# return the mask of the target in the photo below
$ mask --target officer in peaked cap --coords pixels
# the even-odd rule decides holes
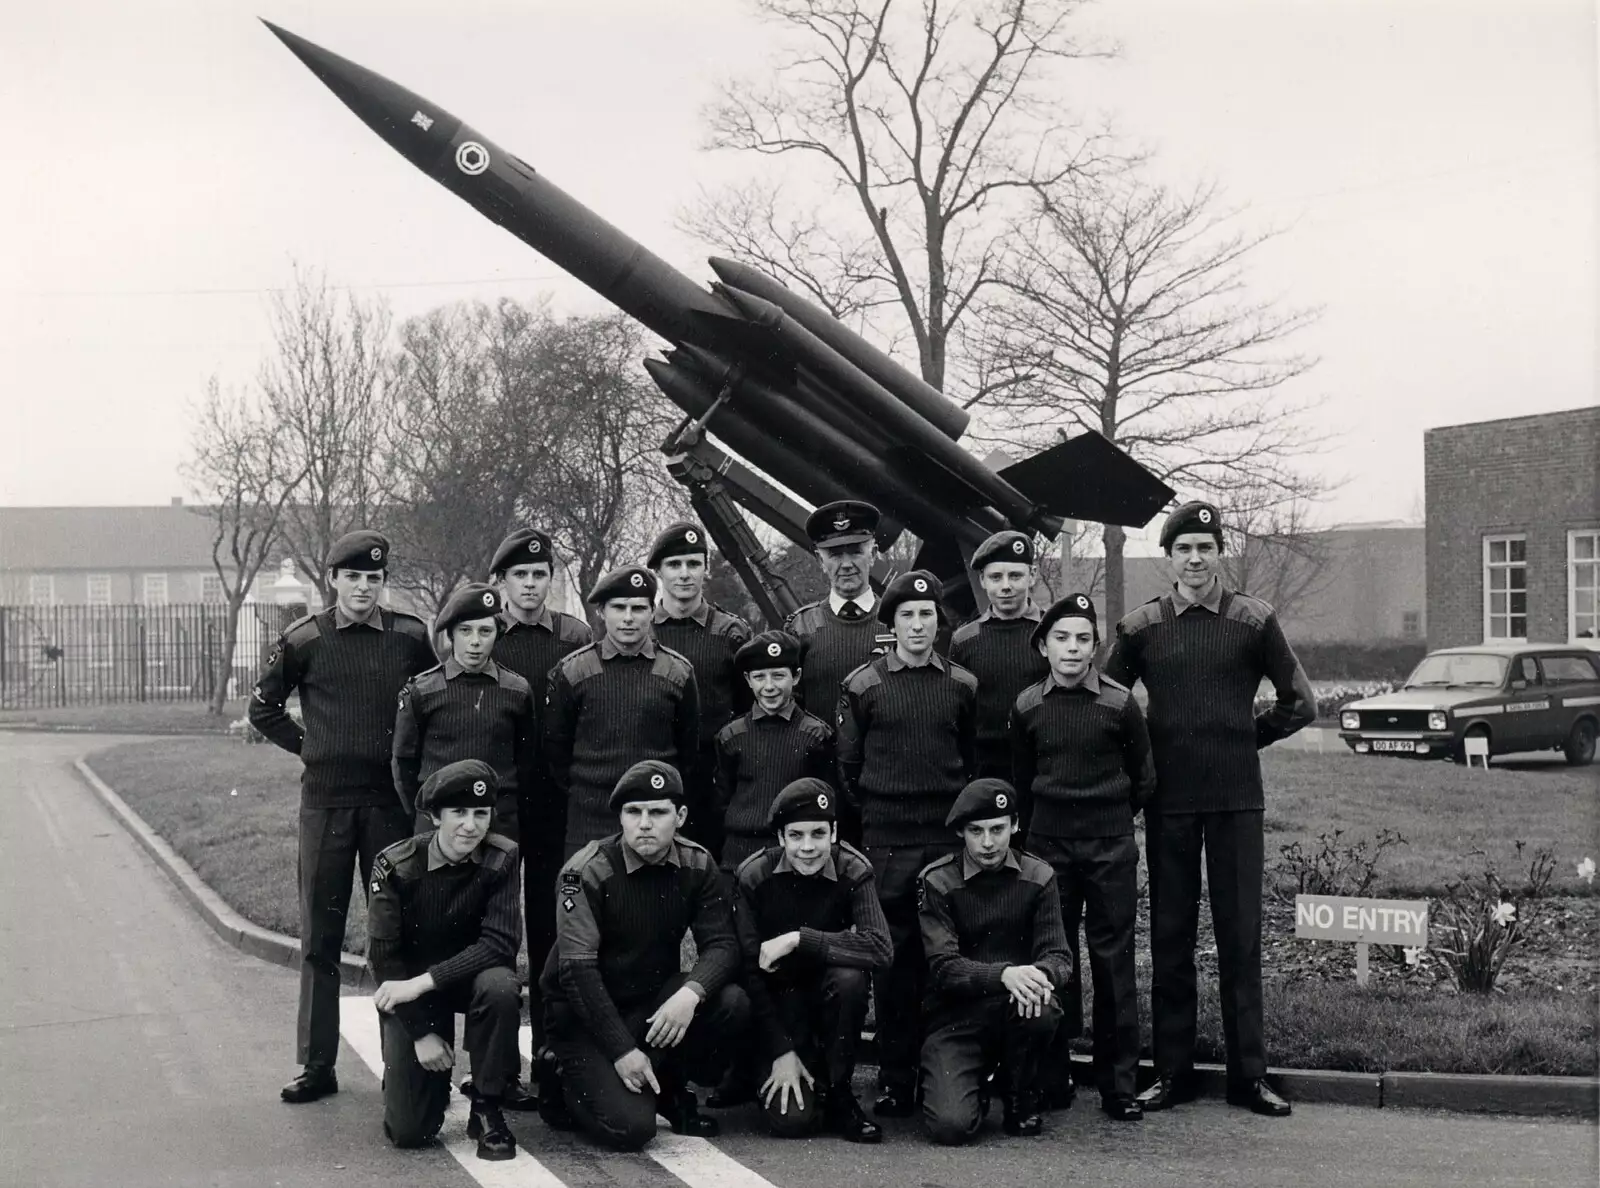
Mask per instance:
[[[722,847],[722,818],[714,799],[715,741],[718,732],[751,703],[747,687],[734,671],[734,655],[753,634],[747,621],[712,604],[704,594],[708,573],[709,547],[704,527],[692,521],[677,521],[659,533],[648,554],[647,564],[657,577],[658,589],[653,616],[653,634],[657,642],[685,656],[693,667],[700,698],[700,735],[694,767],[685,773],[691,805],[685,830],[717,855]]]
[[[827,598],[799,607],[787,620],[784,628],[807,644],[806,662],[797,696],[802,706],[818,716],[832,717],[843,677],[871,657],[878,632],[873,617],[877,599],[868,582],[878,554],[874,535],[881,519],[877,507],[861,501],[845,500],[819,506],[807,519],[806,530],[830,584]]]
[[[940,579],[925,570],[914,570],[896,577],[884,590],[877,616],[893,630],[894,646],[846,676],[838,710],[838,755],[842,791],[860,807],[865,855],[871,860],[894,947],[893,966],[876,978],[881,1093],[874,1108],[881,1116],[907,1116],[913,1112],[925,969],[915,901],[918,871],[950,850],[953,841],[944,821],[951,805],[973,774],[977,680],[968,670],[939,656],[933,648],[942,616]]]
[[[1217,507],[1197,500],[1180,506],[1168,518],[1160,537],[1175,579],[1172,590],[1131,611],[1119,624],[1104,674],[1127,687],[1142,679],[1150,696],[1148,714],[1156,774],[1156,793],[1145,809],[1151,914],[1153,1048],[1157,1079],[1139,1098],[1146,1113],[1192,1099],[1197,997],[1193,953],[1204,851],[1222,987],[1229,1101],[1270,1117],[1288,1115],[1291,1106],[1267,1084],[1261,980],[1261,898],[1264,794],[1258,751],[1313,721],[1315,694],[1270,605],[1227,586],[1221,575],[1223,524]],[[1272,682],[1276,700],[1258,716],[1253,706],[1262,679]]]
[[[674,766],[682,776],[698,762],[700,695],[694,669],[687,657],[653,640],[652,621],[657,581],[651,570],[637,565],[620,567],[599,578],[588,599],[599,608],[606,629],[602,639],[570,653],[552,669],[544,722],[543,746],[554,786],[566,802],[567,818],[564,854],[568,857],[588,842],[615,832],[616,819],[606,806],[618,780],[637,760],[654,759]]]
[[[749,857],[737,870],[734,912],[756,1031],[754,1051],[765,1120],[773,1134],[797,1138],[823,1128],[852,1142],[880,1142],[881,1128],[862,1113],[851,1086],[872,971],[888,968],[893,952],[869,860],[836,836],[837,793],[823,780],[808,776],[787,784],[773,801],[768,819],[770,846]]]
[[[418,791],[418,803],[431,822],[431,830],[385,849],[373,866],[368,916],[369,960],[379,985],[373,999],[379,1011],[385,1069],[383,1078],[384,1132],[397,1147],[421,1147],[439,1131],[448,1103],[454,1047],[454,1014],[466,1015],[464,1045],[470,1054],[474,1083],[467,1134],[478,1141],[479,1158],[501,1161],[515,1157],[515,1141],[500,1109],[519,1071],[518,1032],[521,993],[515,967],[521,936],[515,843],[491,832],[498,775],[491,765],[471,758],[445,765],[431,774]]]
[[[375,531],[359,530],[340,537],[326,555],[333,605],[290,623],[273,647],[249,701],[248,719],[271,742],[304,759],[298,845],[302,951],[296,1054],[303,1070],[280,1091],[283,1101],[302,1104],[338,1091],[334,1067],[339,1048],[339,968],[353,872],[359,866],[364,889],[378,852],[411,834],[411,821],[395,794],[390,767],[396,698],[409,678],[437,663],[426,625],[416,617],[378,606],[391,556],[387,539]],[[285,701],[298,690],[304,725],[289,716]]]
[[[1030,596],[1038,577],[1033,536],[1008,529],[990,536],[974,551],[970,564],[981,584],[989,605],[980,615],[955,629],[947,652],[952,660],[971,670],[978,679],[977,740],[978,774],[1009,779],[1012,770],[1006,730],[1011,707],[1023,688],[1044,676],[1045,664],[1029,637],[1041,614]]]

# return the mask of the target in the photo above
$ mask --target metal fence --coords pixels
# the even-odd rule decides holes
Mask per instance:
[[[173,701],[209,698],[215,688],[219,656],[227,634],[228,607],[219,603],[157,606],[0,606],[0,708],[29,708],[130,701]],[[248,606],[241,615],[241,631],[234,659],[234,676],[254,673],[263,639],[274,631]],[[260,608],[270,615],[275,608]]]

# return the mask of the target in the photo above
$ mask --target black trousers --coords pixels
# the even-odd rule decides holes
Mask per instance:
[[[720,858],[721,869],[731,874],[749,857],[777,843],[774,833],[754,835],[728,832],[724,834]]]
[[[922,1047],[923,1120],[928,1136],[939,1144],[956,1145],[973,1139],[981,1125],[980,1096],[986,1077],[998,1067],[997,1081],[1008,1095],[1034,1089],[1044,1054],[1050,1047],[1062,1018],[1060,1005],[1053,997],[1038,1018],[1020,1017],[1008,992],[973,1002],[958,1003],[936,1011],[930,1020],[930,1032]]]
[[[868,971],[830,965],[819,972],[805,971],[791,979],[769,977],[768,986],[776,1009],[800,1059],[817,1083],[820,1091],[849,1093],[857,1058],[861,1031],[868,1007],[870,980]],[[805,1089],[798,1109],[791,1098],[785,1114],[777,1097],[763,1107],[768,1130],[781,1137],[801,1137],[815,1132],[821,1120],[819,1093]],[[756,1084],[764,1082],[770,1067],[760,1069]]]
[[[498,966],[482,971],[471,981],[437,991],[417,1001],[427,1009],[434,1032],[454,1048],[454,1014],[465,1014],[464,1045],[470,1057],[473,1082],[480,1094],[498,1098],[517,1077],[520,1066],[518,1035],[521,1008],[519,983],[514,970]],[[380,1013],[384,1070],[382,1086],[385,1133],[397,1147],[419,1147],[437,1134],[447,1109],[451,1082],[450,1072],[430,1072],[417,1063],[412,1035],[395,1015]]]
[[[369,885],[374,858],[383,849],[411,835],[407,815],[392,793],[382,806],[300,810],[297,867],[300,908],[300,983],[297,1026],[297,1062],[332,1067],[338,1056],[340,967],[354,871],[359,866],[364,894]]]
[[[524,923],[529,965],[528,1006],[532,1050],[535,1056],[544,1045],[545,1025],[540,976],[556,937],[556,884],[564,859],[565,800],[550,789],[544,795],[524,796],[519,807],[519,849],[523,867]]]
[[[1137,845],[1131,833],[1120,837],[1068,839],[1031,835],[1029,851],[1051,864],[1056,873],[1064,925],[1074,957],[1074,976],[1061,1025],[1043,1074],[1047,1084],[1064,1089],[1070,1077],[1070,1040],[1078,1034],[1081,1017],[1081,966],[1078,960],[1078,934],[1081,920],[1086,941],[1093,989],[1092,1030],[1097,1088],[1102,1095],[1133,1095],[1141,1040],[1135,964],[1135,924],[1137,901]]]
[[[915,1085],[922,1034],[922,1005],[926,981],[926,960],[922,944],[917,902],[917,875],[928,864],[956,849],[956,842],[908,846],[869,846],[865,853],[873,867],[880,901],[889,930],[894,954],[891,969],[873,974],[877,1042],[881,1088],[908,1091]]]
[[[1152,814],[1146,810],[1147,858],[1150,874],[1154,1062],[1158,1075],[1184,1075],[1192,1069],[1196,1036],[1197,984],[1194,957],[1198,921],[1202,850],[1218,952],[1220,998],[1228,1077],[1233,1083],[1253,1080],[1266,1075],[1261,977],[1261,917],[1263,853],[1263,811]]]
[[[723,815],[717,808],[714,787],[714,776],[716,761],[714,738],[703,740],[698,749],[693,770],[685,773],[685,790],[689,811],[683,830],[685,835],[703,846],[715,856],[721,855],[725,831]]]
[[[631,1092],[618,1077],[612,1059],[605,1055],[584,1027],[570,1004],[563,999],[546,1003],[546,1036],[560,1063],[565,1102],[582,1129],[602,1145],[619,1151],[640,1151],[656,1134],[657,1095],[648,1086],[640,1093]],[[744,1042],[750,1019],[750,1003],[742,987],[727,985],[700,1005],[686,1033],[675,1048],[646,1047],[647,1018],[686,982],[682,973],[669,980],[653,1000],[623,1011],[624,1019],[639,1048],[646,1053],[665,1096],[681,1092],[689,1079],[701,1084],[716,1084],[739,1045]]]

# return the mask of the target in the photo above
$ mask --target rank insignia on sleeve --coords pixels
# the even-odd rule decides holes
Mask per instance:
[[[269,654],[266,660],[266,666],[271,667],[277,664],[282,655],[282,644],[275,644]]]
[[[565,911],[570,912],[575,910],[575,900],[570,896],[568,896],[563,899],[563,907]]]
[[[577,891],[581,884],[580,873],[574,870],[564,870],[561,875],[561,883],[564,890]]]
[[[374,894],[380,892],[381,888],[381,883],[375,879],[371,886],[371,890]]]
[[[917,905],[920,911],[925,905],[925,900],[926,886],[920,879],[917,886]]]

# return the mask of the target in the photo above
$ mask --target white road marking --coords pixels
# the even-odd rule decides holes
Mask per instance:
[[[692,1188],[776,1188],[771,1182],[738,1162],[706,1139],[675,1134],[668,1129],[665,1119],[657,1118],[660,1129],[657,1136],[645,1149],[644,1153]]]

